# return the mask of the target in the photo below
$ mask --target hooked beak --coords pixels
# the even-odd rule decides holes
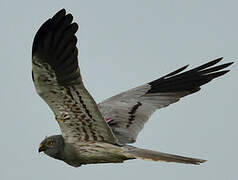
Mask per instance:
[[[39,153],[45,150],[45,148],[43,144],[40,144],[38,151]]]

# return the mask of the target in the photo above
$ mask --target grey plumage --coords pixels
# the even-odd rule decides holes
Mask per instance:
[[[44,153],[51,157],[56,159],[63,160],[64,148],[65,146],[63,137],[60,135],[53,135],[55,136],[51,136],[43,140],[40,144],[39,150],[37,151],[41,152],[44,151]]]
[[[99,109],[103,113],[105,117],[111,117],[109,124],[115,134],[122,144],[135,142],[135,141],[139,132],[143,129],[144,125],[152,114],[154,112],[158,109],[166,107],[169,105],[178,101],[183,97],[196,92],[200,90],[200,86],[209,82],[213,79],[217,77],[221,76],[230,71],[228,70],[221,70],[231,65],[233,63],[228,63],[213,67],[211,67],[220,62],[222,58],[217,59],[198,67],[188,71],[182,72],[184,70],[188,67],[188,65],[183,67],[160,78],[151,82],[124,92],[115,96],[109,98],[98,104]]]
[[[62,9],[42,25],[36,34],[34,39],[32,51],[32,76],[37,93],[42,97],[52,110],[60,127],[62,134],[48,137],[41,142],[39,149],[49,156],[67,163],[72,166],[78,167],[85,164],[106,163],[120,163],[126,160],[135,159],[146,159],[156,161],[176,162],[180,163],[197,164],[205,162],[205,160],[198,159],[163,153],[134,147],[126,144],[135,142],[138,134],[153,112],[160,108],[165,107],[180,100],[184,96],[194,93],[200,90],[200,86],[209,82],[213,79],[223,75],[230,70],[222,70],[233,63],[214,66],[223,59],[220,58],[188,71],[183,72],[187,66],[185,66],[163,77],[107,99],[97,105],[85,87],[82,80],[78,63],[77,39],[75,35],[78,29],[77,23],[73,23],[73,16],[67,13]]]

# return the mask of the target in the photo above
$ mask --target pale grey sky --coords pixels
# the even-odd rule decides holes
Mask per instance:
[[[108,179],[119,180],[123,179],[150,180],[166,179],[197,180],[205,179],[224,180],[237,180],[238,147],[237,96],[238,87],[237,80],[238,74],[237,63],[231,67],[231,72],[203,87],[200,92],[184,98],[179,102],[155,113],[139,136],[136,145],[164,152],[207,159],[206,163],[199,166],[169,163],[152,162],[139,160],[129,161],[123,164],[113,164],[91,165],[75,168],[71,167],[64,163],[53,159],[37,152],[38,146],[44,137],[60,132],[52,112],[36,93],[31,80],[31,48],[34,35],[42,23],[63,7],[74,16],[76,22],[80,22],[80,31],[77,35],[80,40],[80,65],[84,82],[86,86],[97,102],[123,91],[150,81],[187,64],[193,67],[222,56],[224,57],[224,62],[237,61],[238,55],[238,1],[209,1],[201,0],[197,1],[179,0],[122,0],[118,1],[108,0],[76,0],[56,0],[26,1],[0,0],[1,31],[0,40],[0,57],[1,61],[0,72],[1,91],[0,98],[1,119],[0,142],[0,176],[0,180],[27,179],[41,180],[46,179]]]

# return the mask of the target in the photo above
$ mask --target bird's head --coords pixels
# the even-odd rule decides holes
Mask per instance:
[[[48,137],[47,137],[40,143],[39,147],[38,152],[42,152],[42,151],[49,156],[54,158],[57,159],[61,159],[61,154],[64,147],[64,140],[62,136],[60,135],[56,135]]]

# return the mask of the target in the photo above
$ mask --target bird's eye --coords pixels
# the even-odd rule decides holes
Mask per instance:
[[[50,141],[46,144],[49,145],[53,145],[53,141]]]

